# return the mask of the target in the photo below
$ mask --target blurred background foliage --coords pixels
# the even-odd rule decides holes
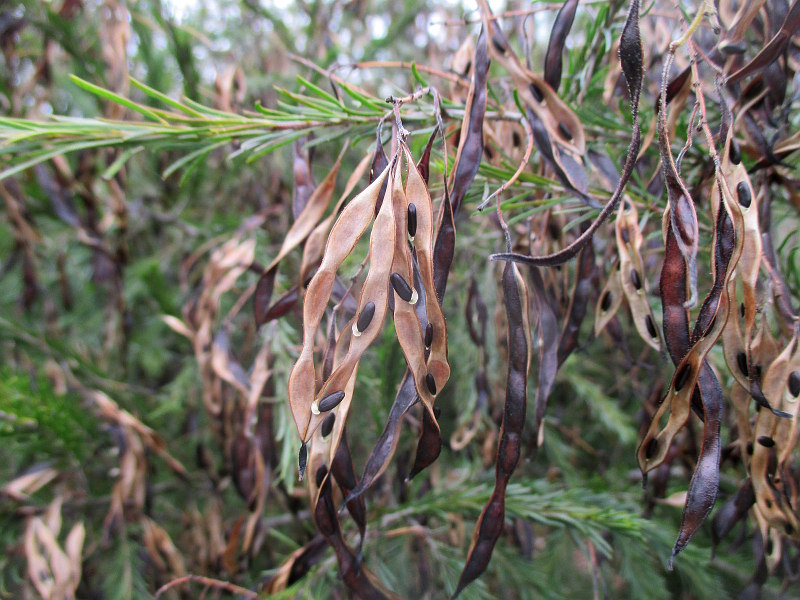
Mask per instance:
[[[222,579],[259,591],[289,555],[315,536],[304,487],[296,482],[297,435],[285,402],[286,378],[297,353],[299,312],[255,330],[249,307],[223,319],[238,362],[247,369],[266,340],[271,351],[271,385],[263,400],[274,445],[268,450],[269,490],[252,550],[240,552],[237,544],[249,507],[236,488],[235,464],[220,421],[204,410],[203,382],[191,343],[167,325],[164,315],[181,318],[200,291],[210,251],[230,239],[254,239],[256,264],[269,264],[291,222],[292,152],[288,144],[250,162],[232,135],[215,148],[206,139],[76,150],[7,178],[4,214],[0,227],[0,485],[38,471],[47,475],[21,493],[0,494],[0,598],[34,597],[24,541],[27,524],[58,500],[65,528],[81,522],[86,530],[77,598],[150,598],[162,584],[187,573]],[[227,114],[280,105],[280,88],[300,92],[297,74],[324,88],[327,80],[299,57],[328,69],[379,98],[412,92],[417,84],[411,69],[391,66],[387,61],[426,64],[447,71],[464,39],[477,33],[477,12],[470,2],[307,1],[270,3],[259,0],[189,2],[68,0],[49,2],[11,0],[0,6],[0,116],[45,120],[53,114],[79,118],[132,118],[133,112],[77,85],[72,75],[147,106],[158,106],[153,96],[130,84],[129,76],[175,100],[185,98]],[[665,567],[680,517],[680,503],[651,499],[643,490],[634,452],[646,419],[641,406],[671,373],[664,361],[636,362],[647,346],[629,335],[624,352],[609,352],[614,342],[603,337],[588,342],[562,368],[550,405],[543,450],[521,462],[508,493],[507,528],[485,576],[464,592],[464,598],[733,598],[752,576],[753,554],[746,528],[712,558],[708,533],[701,532],[670,573]],[[388,587],[405,597],[442,597],[454,591],[474,523],[491,490],[496,425],[505,373],[503,352],[492,342],[488,358],[493,399],[473,442],[457,452],[447,446],[431,471],[407,483],[419,414],[410,417],[391,468],[367,495],[369,521],[364,560]],[[625,154],[629,125],[615,105],[613,113],[598,104],[625,10],[614,0],[583,2],[569,40],[562,95],[579,113],[594,144],[615,159]],[[362,361],[348,433],[357,473],[382,428],[405,365],[393,335],[386,332]],[[456,261],[448,289],[465,290],[474,277],[489,307],[489,340],[502,337],[504,328],[495,315],[498,273],[484,258],[502,246],[488,215],[468,215],[459,224]],[[454,373],[440,400],[445,439],[473,412],[478,353],[467,337],[462,293],[451,293],[445,303]],[[374,123],[317,130],[313,162],[316,181],[323,180],[348,136],[355,136],[341,170],[348,174],[374,142]],[[328,548],[306,574],[280,597],[340,597],[345,593]],[[795,298],[799,289],[796,228],[790,224],[778,236],[779,253]],[[510,162],[506,168],[484,165],[465,204],[474,208],[488,181],[494,189],[516,169]],[[241,293],[256,282],[261,267],[254,266],[222,295],[219,315],[229,315]],[[554,10],[533,13],[533,61],[541,60]],[[419,150],[435,122],[423,107],[410,140]],[[142,488],[125,496],[118,485],[131,455]],[[98,398],[104,397],[156,435],[182,470],[158,453],[159,443]],[[691,465],[677,463],[665,497],[684,491]],[[524,202],[507,203],[511,223],[544,208]],[[650,203],[655,223],[666,200],[648,195],[641,181],[631,192]],[[735,491],[740,472],[722,476],[722,500]],[[775,221],[796,223],[796,208],[777,205]],[[282,269],[275,288],[281,293],[291,287],[291,269]],[[202,160],[167,170],[195,148]],[[762,594],[779,597],[780,581],[770,579]],[[110,504],[121,493],[123,509],[111,520]],[[22,236],[12,213],[15,209],[31,230]],[[169,593],[197,597],[201,584]],[[444,164],[439,153],[431,162],[439,182]],[[448,81],[432,77],[457,106]],[[510,1],[496,11],[529,8]],[[344,520],[347,537],[357,535],[352,522]],[[654,107],[642,106],[646,125]]]

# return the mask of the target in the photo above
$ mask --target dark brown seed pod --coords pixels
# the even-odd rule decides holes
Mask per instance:
[[[434,376],[429,372],[426,376],[426,384],[429,391],[432,395],[436,395],[437,391],[436,384]]]
[[[636,269],[631,269],[631,281],[633,285],[636,290],[641,290],[642,286],[640,275]]]
[[[336,416],[335,413],[329,413],[323,422],[321,426],[321,434],[323,438],[327,437],[331,432],[335,423]]]
[[[433,325],[429,322],[426,327],[424,342],[425,347],[430,348],[433,340]]]
[[[648,443],[645,453],[646,458],[650,458],[655,455],[658,447],[658,442],[656,438],[652,438]]]
[[[409,203],[408,208],[408,218],[407,223],[408,231],[408,235],[413,239],[416,233],[417,229],[417,216],[416,207],[414,203]]]
[[[321,400],[319,401],[318,408],[319,412],[326,412],[331,410],[341,403],[345,396],[345,392],[341,390],[332,393],[326,396]]]
[[[404,278],[396,272],[391,274],[390,279],[392,286],[399,297],[406,302],[411,302],[413,291]]]
[[[737,194],[738,200],[740,205],[746,208],[750,207],[752,199],[750,189],[745,181],[741,181],[737,186]]]
[[[789,377],[788,384],[788,388],[791,395],[796,398],[800,395],[800,371],[793,371]]]
[[[773,438],[766,436],[760,436],[757,440],[760,445],[767,448],[775,447],[775,442]]]
[[[747,358],[745,352],[738,352],[736,358],[737,364],[742,374],[746,377],[749,375],[748,371]]]
[[[740,164],[741,160],[740,148],[737,141],[732,137],[730,147],[730,154],[729,154],[731,162],[735,165]]]
[[[690,364],[685,364],[676,375],[674,386],[674,391],[677,392],[681,390],[684,386],[690,375],[692,370]]]
[[[607,291],[601,299],[601,311],[607,311],[610,307],[612,303],[612,293]]]
[[[651,316],[647,315],[645,323],[648,331],[652,338],[658,338],[658,335],[656,327]]]
[[[372,321],[375,311],[375,306],[374,302],[370,301],[364,305],[356,324],[356,329],[353,333],[357,336],[366,330]]]
[[[301,446],[298,457],[298,462],[299,478],[301,481],[304,477],[306,469],[308,455],[307,446],[304,442]]]

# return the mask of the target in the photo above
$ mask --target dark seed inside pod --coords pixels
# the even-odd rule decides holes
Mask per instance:
[[[631,269],[631,281],[636,290],[640,290],[642,286],[640,275],[636,269]]]
[[[568,140],[572,140],[573,138],[571,132],[567,126],[563,122],[559,122],[558,129],[561,134],[564,138]]]
[[[417,214],[416,207],[414,203],[409,203],[408,208],[408,232],[409,236],[414,237],[416,233],[417,229]]]
[[[763,447],[770,448],[775,446],[775,442],[771,437],[765,436],[760,436],[757,440],[759,444],[763,446]]]
[[[748,455],[752,455],[754,450],[753,443],[751,442],[747,442],[746,446],[746,450]]]
[[[440,417],[441,413],[441,407],[437,406],[436,405],[433,409],[434,417],[438,419]]]
[[[307,450],[307,446],[304,442],[301,446],[298,457],[298,462],[299,478],[301,481],[304,477],[306,469],[308,455]]]
[[[331,410],[341,403],[345,396],[345,392],[340,390],[332,393],[323,398],[319,403],[318,407],[320,412],[326,412]]]
[[[368,301],[364,306],[361,312],[357,321],[357,328],[359,332],[365,331],[370,324],[373,318],[375,310],[375,305],[373,301]]]
[[[683,388],[686,383],[688,379],[692,369],[690,364],[685,364],[676,375],[674,386],[674,390],[677,392]]]
[[[430,348],[433,340],[433,327],[431,323],[428,323],[426,327],[424,342],[425,347]]]
[[[627,199],[625,199],[624,202],[624,209],[626,212],[631,210],[632,207],[630,201]]]
[[[655,454],[658,448],[658,442],[656,438],[652,438],[648,443],[645,451],[645,455],[647,459],[652,458]]]
[[[612,297],[611,292],[608,291],[602,296],[600,305],[602,311],[606,311],[611,307]]]
[[[743,352],[738,352],[736,358],[737,364],[742,374],[746,377],[749,375],[748,370],[746,354]]]
[[[794,533],[794,527],[790,524],[785,522],[784,527],[785,531],[787,535],[792,536]]]
[[[336,417],[335,413],[329,413],[326,417],[321,426],[321,433],[322,437],[327,437],[331,432],[333,428],[335,421]]]
[[[755,379],[760,380],[761,378],[761,365],[757,364],[753,366],[753,375]]]
[[[492,42],[495,47],[500,53],[505,54],[506,52],[506,47],[504,41],[498,36],[496,35],[492,37]]]
[[[790,394],[794,397],[798,397],[800,394],[800,371],[793,371],[789,377],[788,383],[788,387]]]
[[[739,204],[747,209],[751,204],[751,194],[750,189],[746,182],[742,181],[737,186],[737,193]]]
[[[316,484],[319,488],[323,482],[328,471],[326,465],[320,465],[315,474]]]
[[[647,314],[646,321],[646,327],[651,337],[655,339],[658,338],[658,335],[655,324],[651,316]]]
[[[392,273],[390,277],[391,284],[395,291],[401,299],[407,302],[411,300],[412,296],[412,290],[404,278],[399,273]]]
[[[740,303],[740,314],[743,319],[745,316],[746,308],[744,302]]]
[[[432,395],[436,395],[437,389],[435,380],[432,374],[428,373],[426,376],[426,384],[429,391]]]
[[[629,241],[629,236],[628,232],[627,227],[622,227],[620,231],[620,233],[624,243],[628,244],[630,240]]]
[[[515,130],[512,134],[512,143],[514,147],[518,147],[521,145],[522,141],[520,135]]]
[[[731,139],[730,150],[730,159],[733,164],[737,165],[741,162],[741,158],[740,149],[738,143],[735,139]]]
[[[533,84],[529,84],[529,88],[532,94],[537,101],[538,102],[542,102],[544,98],[544,96],[540,89],[535,85]]]

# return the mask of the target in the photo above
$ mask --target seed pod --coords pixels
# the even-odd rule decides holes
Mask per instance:
[[[631,269],[631,280],[633,285],[637,290],[641,290],[642,286],[640,275],[636,269]],[[652,336],[655,337],[657,336]]]
[[[767,448],[775,447],[775,442],[773,438],[766,436],[760,436],[757,440],[760,445]]]
[[[353,335],[357,337],[360,336],[363,331],[365,331],[372,321],[375,311],[375,306],[374,302],[370,301],[365,304],[353,329]]]
[[[677,392],[681,390],[685,384],[688,378],[691,373],[691,364],[685,364],[681,369],[676,376],[674,386],[674,390]]]
[[[341,390],[332,393],[326,396],[321,400],[319,401],[318,408],[318,412],[326,412],[331,410],[337,406],[345,397],[345,392]]]
[[[745,352],[739,352],[736,357],[737,363],[740,370],[745,377],[748,377],[748,371],[747,358]]]
[[[740,205],[746,208],[750,207],[752,201],[750,189],[745,181],[740,181],[737,186],[737,194],[738,200]]]
[[[330,434],[333,429],[334,424],[336,419],[335,413],[329,413],[323,422],[321,426],[321,434],[323,438],[327,438]]]
[[[433,341],[433,325],[429,322],[426,327],[425,335],[424,340],[424,344],[426,348],[430,348]]]
[[[791,395],[796,398],[800,395],[800,371],[793,371],[790,375],[788,382],[788,388]]]
[[[408,230],[408,234],[413,242],[415,235],[416,235],[417,227],[417,214],[416,207],[414,203],[409,203],[408,208],[408,218],[407,222]]]
[[[414,291],[400,274],[396,273],[391,273],[390,279],[392,286],[399,297],[406,302],[411,302]]]
[[[654,340],[658,335],[656,327],[651,316],[647,315],[645,322],[648,332]]]
[[[426,384],[431,394],[436,395],[437,390],[434,376],[429,372],[426,377]]]

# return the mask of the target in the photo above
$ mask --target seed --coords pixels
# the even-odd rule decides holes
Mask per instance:
[[[542,102],[544,98],[544,96],[540,89],[535,85],[530,83],[529,88],[532,94],[537,101],[538,102]]]
[[[375,310],[375,303],[369,300],[364,306],[353,329],[353,333],[356,337],[360,336],[363,331],[365,331],[370,324],[373,318]]]
[[[429,391],[432,395],[436,395],[437,390],[436,385],[435,379],[431,373],[426,374],[426,384]]]
[[[739,204],[746,208],[748,208],[751,204],[751,193],[749,187],[745,181],[741,181],[737,186],[737,193]]]
[[[767,448],[770,448],[775,446],[775,442],[771,437],[765,436],[760,436],[757,440],[759,444]]]
[[[739,352],[736,357],[737,363],[740,370],[743,375],[747,378],[748,374],[747,358],[745,352]]]
[[[345,395],[344,391],[340,390],[332,393],[323,398],[319,403],[319,407],[318,408],[319,412],[326,412],[331,410],[337,406],[344,399]]]
[[[316,477],[316,484],[318,487],[321,486],[328,472],[326,465],[321,465],[317,470],[315,477]]]
[[[335,413],[329,413],[323,422],[321,428],[321,434],[323,438],[326,438],[331,432],[333,428],[335,421],[336,416]]]
[[[757,364],[753,366],[753,370],[754,376],[753,374],[754,379],[759,380],[761,379],[761,365]]]
[[[636,290],[641,290],[642,284],[639,273],[636,269],[631,269],[631,279],[632,283]]]
[[[753,443],[751,442],[747,442],[746,446],[746,450],[748,455],[752,455],[754,450]]]
[[[437,406],[436,405],[433,409],[433,413],[435,418],[437,419],[440,417],[441,413],[441,407]]]
[[[391,274],[390,279],[392,286],[399,297],[406,302],[410,302],[412,298],[412,289],[401,275],[395,272]]]
[[[789,375],[788,386],[790,394],[794,397],[798,397],[800,394],[800,371],[794,371]]]
[[[623,227],[621,230],[621,236],[623,240],[624,243],[628,244],[629,242],[629,236],[628,232],[627,227]]]
[[[627,199],[625,199],[624,202],[624,208],[625,212],[626,212],[630,211],[632,207],[630,201]]]
[[[409,203],[408,208],[408,234],[413,241],[417,228],[417,214],[416,207],[414,203]]]
[[[730,150],[730,159],[733,164],[737,165],[741,163],[741,158],[740,149],[738,143],[735,139],[731,139]]]
[[[431,323],[428,323],[426,327],[424,342],[425,347],[430,348],[433,340],[433,327]]]
[[[790,524],[785,522],[784,527],[786,534],[790,536],[794,534],[794,527]]]
[[[561,134],[564,138],[568,140],[572,140],[574,138],[573,137],[568,127],[563,122],[559,122],[558,129]]]
[[[688,378],[691,373],[691,364],[685,364],[677,374],[675,378],[674,388],[676,392],[680,391],[684,386]]]
[[[601,310],[606,311],[610,308],[612,299],[611,296],[611,292],[607,291],[601,299]]]
[[[743,319],[745,316],[746,308],[744,302],[740,303],[740,314]]]
[[[308,455],[306,443],[303,443],[300,449],[298,458],[299,478],[301,480],[304,478],[307,462]]]
[[[506,52],[506,47],[502,39],[496,35],[492,37],[492,42],[495,47],[500,53],[505,54]]]
[[[655,325],[651,316],[647,315],[645,323],[649,334],[655,339],[659,337]]]
[[[651,457],[655,455],[658,447],[658,442],[656,438],[652,438],[648,443],[645,451],[645,455],[647,459],[653,458]]]
[[[521,138],[518,133],[515,130],[512,134],[512,142],[514,147],[519,147],[521,144]]]

